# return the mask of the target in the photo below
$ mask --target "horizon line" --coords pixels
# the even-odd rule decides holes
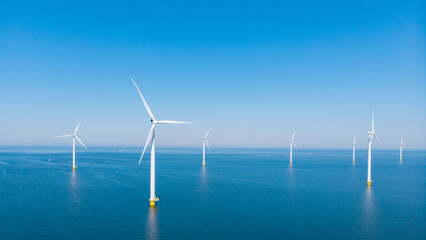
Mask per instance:
[[[0,148],[26,148],[24,147],[31,148],[72,148],[67,145],[0,145]],[[211,148],[220,149],[254,149],[252,150],[261,149],[269,149],[273,150],[284,149],[291,149],[288,147],[233,147],[229,147],[220,146],[216,147]],[[317,147],[298,148],[298,151],[303,150],[352,150],[352,146],[346,148],[344,147],[327,147],[323,148]],[[123,148],[143,148],[143,146],[124,146],[102,145],[94,145],[90,148],[118,148],[116,149]],[[200,146],[163,146],[158,149],[185,149],[200,148]],[[385,148],[381,147],[374,150],[392,150],[399,151],[399,148]],[[405,148],[405,150],[409,150],[426,151],[426,148]],[[368,150],[368,148],[356,148],[362,150]]]

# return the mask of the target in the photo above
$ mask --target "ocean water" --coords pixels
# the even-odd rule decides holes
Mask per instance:
[[[203,168],[200,150],[190,150],[158,151],[156,165],[156,193],[160,200],[154,209],[149,206],[149,154],[138,167],[139,153],[135,151],[119,151],[77,152],[77,171],[72,171],[72,154],[43,150],[33,153],[1,150],[0,161],[0,239],[259,239],[426,239],[426,233],[426,180],[426,151],[405,151],[403,162],[399,162],[399,151],[373,151],[372,174],[372,187],[366,187],[367,162],[365,149],[358,151],[356,163],[352,163],[352,150],[301,150],[294,153],[294,162],[290,166],[288,150],[273,150],[213,149],[213,153],[207,153],[207,165]]]

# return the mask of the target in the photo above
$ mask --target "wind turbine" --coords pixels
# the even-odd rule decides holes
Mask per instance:
[[[294,141],[295,133],[295,131],[291,139],[288,139],[288,140],[290,143],[290,164],[292,164],[292,150],[293,144],[296,149],[297,151],[297,147]]]
[[[210,152],[211,152],[207,139],[207,137],[209,134],[211,130],[210,129],[204,137],[202,136],[198,136],[203,139],[203,168],[206,165],[205,160],[205,146],[207,145],[208,148]]]
[[[371,181],[372,183],[371,176],[371,149],[373,137],[381,144],[381,143],[376,134],[375,135],[374,126],[374,111],[373,109],[372,120],[372,130],[369,132],[368,133],[369,137],[368,142],[368,171],[367,186],[371,186]]]
[[[151,143],[151,153],[150,176],[150,197],[149,201],[151,206],[155,206],[155,202],[160,200],[156,197],[155,192],[155,128],[157,124],[189,124],[194,122],[185,122],[165,120],[156,120],[145,100],[142,94],[132,77],[131,79],[139,93],[140,96],[149,115],[151,119],[151,128],[146,141],[143,151],[138,164],[140,165],[141,162],[146,149],[150,141]]]
[[[401,137],[400,148],[400,161],[402,161],[402,151],[403,145],[405,145],[403,142],[403,137]]]
[[[358,145],[359,146],[358,142],[356,140],[356,136],[354,136],[353,147],[353,162],[355,162],[355,145]]]
[[[56,138],[71,137],[73,137],[73,170],[75,170],[77,168],[75,164],[75,140],[77,139],[83,147],[87,150],[88,150],[81,140],[80,140],[76,134],[78,130],[81,123],[82,119],[81,119],[78,124],[73,134],[62,135],[60,136],[56,136]]]

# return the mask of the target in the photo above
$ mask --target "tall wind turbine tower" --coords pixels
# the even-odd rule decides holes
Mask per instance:
[[[353,162],[355,162],[355,145],[358,145],[359,146],[358,142],[356,140],[356,136],[354,136],[353,147]]]
[[[56,138],[71,137],[73,137],[73,170],[75,170],[77,168],[75,162],[75,140],[77,139],[83,147],[87,150],[88,150],[81,140],[80,140],[76,134],[78,130],[81,123],[82,119],[81,119],[78,124],[73,134],[62,135],[60,136],[56,136]]]
[[[143,151],[138,164],[140,165],[142,159],[146,149],[149,143],[151,142],[151,152],[150,175],[150,197],[149,201],[151,206],[155,206],[155,202],[160,200],[156,197],[155,190],[155,128],[157,124],[189,124],[193,122],[185,122],[165,120],[156,120],[145,100],[142,94],[132,77],[131,79],[135,86],[138,92],[151,119],[150,121],[151,125],[151,128],[146,141]]]
[[[380,140],[378,138],[375,133],[374,128],[374,111],[373,109],[372,120],[372,130],[369,132],[368,133],[369,137],[368,142],[368,173],[367,182],[367,186],[371,186],[371,181],[372,183],[371,176],[371,151],[372,141],[374,137],[380,144],[381,144]]]
[[[290,164],[292,164],[292,150],[293,144],[296,149],[297,151],[297,147],[294,141],[295,133],[295,131],[291,139],[287,140],[290,142]]]
[[[198,136],[201,137],[203,140],[203,168],[206,165],[205,160],[205,146],[207,145],[208,148],[210,152],[211,152],[207,139],[207,137],[209,134],[211,130],[209,130],[205,136]]]
[[[400,161],[402,161],[402,153],[403,145],[405,145],[403,142],[403,137],[401,137],[400,148]]]

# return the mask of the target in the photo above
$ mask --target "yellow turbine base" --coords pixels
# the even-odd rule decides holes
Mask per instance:
[[[367,186],[371,186],[371,182],[367,182]]]
[[[203,163],[203,167],[207,164]]]
[[[355,162],[355,160],[352,161]]]
[[[73,170],[76,170],[77,167],[75,167],[77,166],[73,167]]]
[[[289,163],[292,164],[292,162]]]
[[[155,202],[160,200],[159,199],[159,198],[156,197],[154,200],[150,199],[149,198],[150,204],[150,206],[155,206]]]

